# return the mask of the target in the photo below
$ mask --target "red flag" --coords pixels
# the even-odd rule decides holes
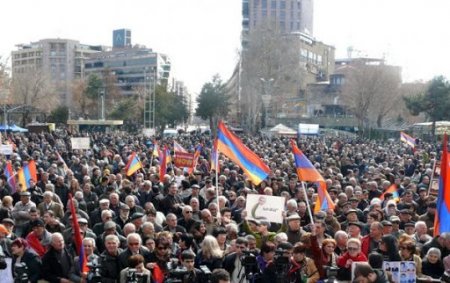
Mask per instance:
[[[159,283],[163,283],[164,279],[164,274],[162,270],[159,266],[158,264],[155,264],[152,270],[152,275],[154,282]]]
[[[167,149],[165,146],[164,149],[160,152],[159,156],[160,160],[160,168],[159,177],[161,182],[165,181],[164,180],[164,175],[166,174],[167,168]]]
[[[72,227],[74,234],[74,238],[76,249],[77,255],[78,253],[79,259],[80,271],[83,273],[87,273],[89,272],[89,268],[87,266],[87,259],[82,242],[82,239],[79,225],[75,208],[75,207],[72,196],[69,192],[69,198],[70,202],[69,202],[72,218]]]
[[[450,172],[450,168],[448,152],[448,141],[447,134],[444,134],[444,138],[442,148],[443,153],[441,159],[441,167],[439,179],[439,188],[435,218],[434,225],[434,236],[440,235],[446,232],[450,232]]]

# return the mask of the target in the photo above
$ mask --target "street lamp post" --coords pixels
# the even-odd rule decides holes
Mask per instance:
[[[260,79],[263,84],[263,94],[261,95],[262,101],[264,108],[264,126],[267,127],[268,121],[268,108],[270,104],[271,100],[272,86],[274,80],[275,79],[271,78],[267,80],[264,78],[260,78]]]
[[[7,110],[6,109],[6,104],[4,104],[4,108],[3,113],[4,111],[4,117],[5,135],[6,137],[7,131],[7,125],[8,117],[7,119],[8,113],[9,113],[13,111],[27,106],[28,105],[20,105]]]

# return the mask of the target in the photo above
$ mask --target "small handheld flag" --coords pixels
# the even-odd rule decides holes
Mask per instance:
[[[328,193],[326,188],[326,184],[324,179],[308,159],[303,153],[297,146],[294,140],[291,140],[291,145],[294,156],[295,164],[299,180],[302,181],[317,182],[319,183],[318,192],[318,198],[315,203],[314,212],[317,212],[323,210],[334,209],[335,205]]]
[[[143,167],[135,151],[131,155],[125,168],[127,176],[131,176],[132,175],[137,171]]]

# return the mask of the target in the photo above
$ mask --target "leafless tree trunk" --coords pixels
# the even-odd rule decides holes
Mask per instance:
[[[298,38],[292,35],[287,35],[280,32],[273,23],[267,22],[261,24],[251,32],[248,38],[248,46],[241,52],[242,68],[241,93],[242,107],[241,111],[245,116],[246,125],[253,133],[257,130],[262,113],[262,96],[265,92],[271,96],[271,100],[268,109],[270,109],[270,117],[273,119],[283,103],[286,99],[298,96],[298,91],[302,86],[305,67],[300,58],[300,42]],[[267,82],[270,82],[270,88],[267,88]]]

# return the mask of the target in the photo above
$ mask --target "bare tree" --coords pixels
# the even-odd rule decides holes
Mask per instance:
[[[90,111],[90,107],[91,109],[93,103],[91,99],[85,94],[87,86],[87,82],[83,77],[82,79],[78,79],[73,81],[71,86],[72,92],[72,110],[83,117],[83,118],[87,117],[91,114]]]
[[[22,73],[14,74],[12,81],[12,93],[13,103],[36,107],[45,113],[49,113],[59,105],[61,101],[56,90],[55,86],[41,70],[30,69]],[[25,109],[23,113],[23,124],[25,125],[29,120],[29,111]]]
[[[7,63],[7,59],[3,60],[1,56],[0,57],[0,99],[2,103],[7,103],[7,101],[9,97],[10,85],[11,81],[8,72]]]
[[[303,78],[305,71],[305,65],[300,58],[300,41],[297,36],[283,34],[272,22],[268,21],[256,27],[248,36],[248,44],[241,53],[242,67],[242,78],[241,82],[242,90],[241,112],[246,114],[245,121],[246,126],[254,132],[258,127],[258,121],[261,115],[262,105],[262,94],[270,92],[271,98],[270,105],[271,113],[278,113],[284,100],[289,97],[295,97],[299,95],[299,90],[304,88],[303,83]]]
[[[346,81],[342,93],[342,100],[352,112],[358,121],[358,125],[360,129],[364,129],[364,127],[371,124],[375,124],[381,128],[383,119],[400,103],[401,97],[399,89],[401,84],[400,72],[398,68],[393,66],[389,66],[384,64],[369,64],[366,60],[362,59],[354,62],[346,68],[345,75]]]

